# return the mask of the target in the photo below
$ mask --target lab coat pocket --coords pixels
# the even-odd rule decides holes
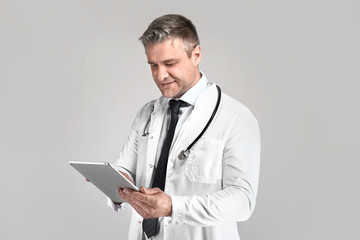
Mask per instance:
[[[224,140],[216,140],[200,139],[194,146],[185,165],[185,174],[188,179],[192,182],[205,183],[217,183],[222,177],[222,160],[224,145]]]

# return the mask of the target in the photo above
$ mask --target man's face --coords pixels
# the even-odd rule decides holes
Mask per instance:
[[[145,50],[147,58],[151,68],[153,79],[164,97],[169,98],[178,98],[180,97],[193,86],[197,83],[200,78],[200,74],[198,69],[198,65],[201,59],[201,50],[199,45],[192,52],[192,56],[189,58],[184,49],[182,41],[177,39],[171,39],[171,38],[160,43],[146,46]]]

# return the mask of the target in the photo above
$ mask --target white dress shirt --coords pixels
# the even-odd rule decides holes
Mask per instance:
[[[183,161],[177,158],[179,152],[187,147],[200,133],[208,121],[214,109],[218,95],[215,84],[207,81],[203,73],[201,80],[180,98],[190,104],[181,111],[172,146],[170,150],[167,169],[165,191],[172,198],[172,216],[159,218],[160,232],[152,239],[156,240],[197,239],[239,239],[236,222],[247,220],[250,216],[255,206],[257,190],[260,159],[260,138],[258,122],[249,110],[244,105],[222,93],[221,103],[215,118],[206,132],[193,147],[187,160]],[[137,186],[150,187],[163,140],[165,137],[168,118],[168,99],[162,97],[145,105],[139,112],[135,120],[127,143],[124,147],[115,165],[119,170],[127,172],[133,179]],[[129,231],[129,239],[143,239],[142,224],[142,217],[134,211]]]

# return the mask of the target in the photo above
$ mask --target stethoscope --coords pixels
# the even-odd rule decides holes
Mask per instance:
[[[188,157],[190,153],[190,151],[193,146],[203,135],[206,131],[209,126],[213,120],[218,110],[220,104],[221,98],[221,90],[219,86],[215,86],[217,87],[218,95],[217,101],[214,109],[211,116],[208,121],[207,123],[201,132],[195,139],[187,148],[183,150],[179,153],[178,158],[180,160],[186,160]],[[150,118],[149,118],[144,128],[144,130],[142,136],[144,137],[148,135],[150,133],[146,132],[145,132],[147,128],[150,121]]]

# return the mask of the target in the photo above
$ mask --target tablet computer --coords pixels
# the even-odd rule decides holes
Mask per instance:
[[[138,188],[114,167],[110,163],[106,162],[85,162],[69,161],[69,164],[73,167],[80,173],[113,201],[116,202],[126,202],[118,195],[117,190],[119,188],[127,188],[132,189],[138,191]]]

